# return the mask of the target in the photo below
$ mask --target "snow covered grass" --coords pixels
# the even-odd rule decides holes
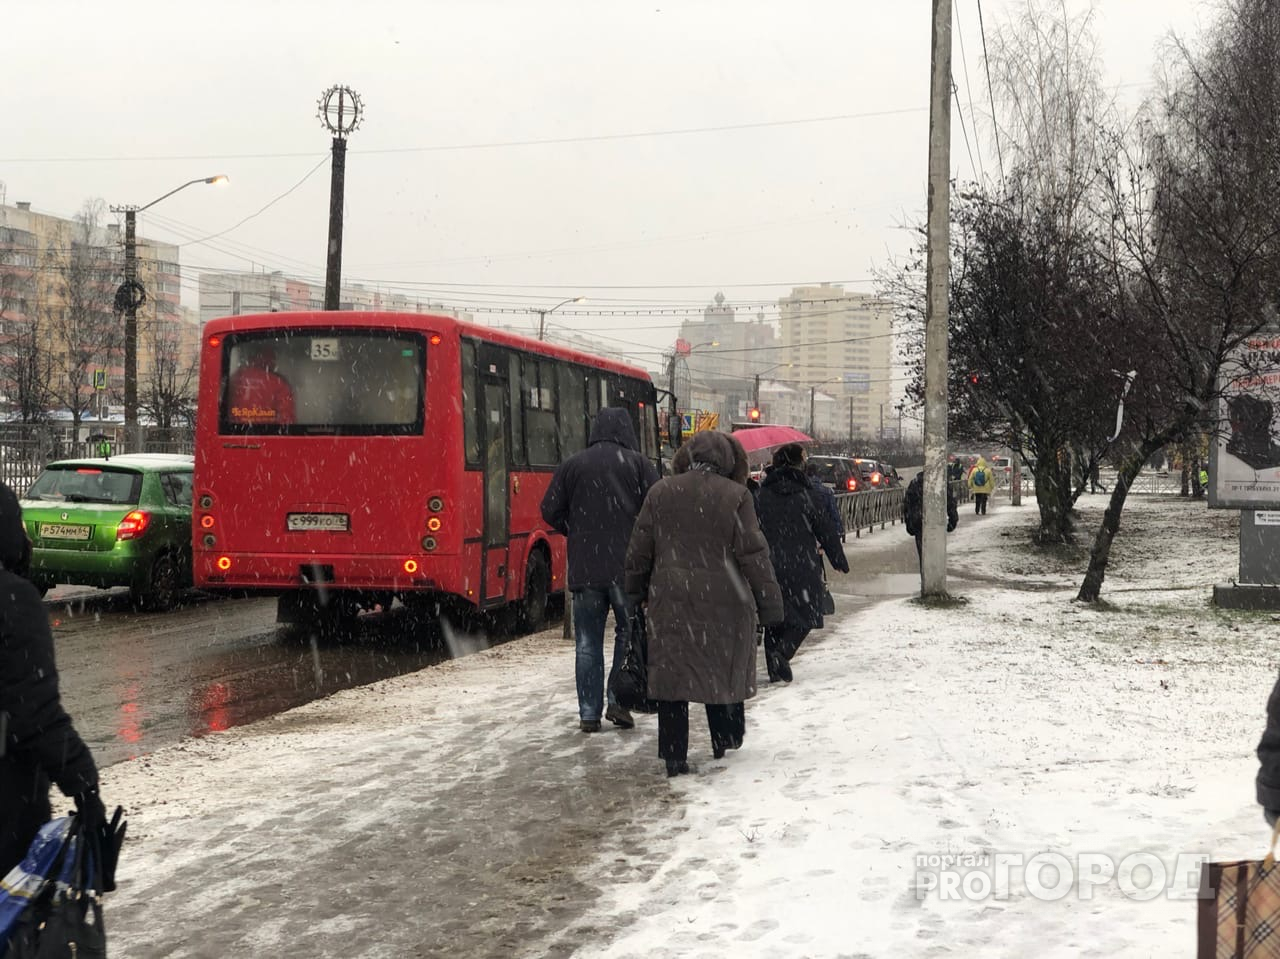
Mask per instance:
[[[907,598],[882,602],[811,638],[795,662],[795,684],[766,688],[750,704],[743,750],[714,762],[698,709],[691,716],[691,776],[663,779],[650,718],[632,732],[586,737],[572,732],[572,645],[546,634],[315,703],[271,720],[110,768],[105,778],[108,798],[131,808],[131,842],[108,914],[126,955],[406,955],[404,922],[432,922],[429,907],[386,922],[385,902],[414,893],[417,875],[365,903],[360,894],[407,850],[422,851],[426,873],[456,866],[458,886],[482,881],[514,831],[550,832],[585,807],[599,819],[599,834],[571,830],[555,870],[568,869],[589,894],[585,910],[558,917],[553,902],[538,903],[548,923],[468,955],[697,956],[1188,956],[1194,948],[1195,900],[1166,896],[1164,887],[1195,888],[1190,854],[1225,859],[1262,855],[1268,834],[1252,794],[1256,746],[1275,669],[1275,615],[1213,610],[1209,588],[1236,571],[1235,516],[1176,499],[1131,498],[1100,607],[1073,603],[1104,497],[1085,498],[1081,546],[1044,553],[1029,546],[1035,511],[998,501],[985,519],[966,514],[948,544],[959,605],[933,610]],[[1134,877],[1069,883],[1060,899],[1048,900],[1018,864],[1039,853],[1059,854],[1069,866],[1146,862]],[[466,888],[471,922],[503,923],[503,907]],[[203,947],[181,946],[156,931],[202,922]],[[915,552],[909,538],[877,536],[849,548]],[[471,818],[467,811],[496,796],[512,820]],[[466,828],[491,844],[472,864],[460,852]],[[1139,901],[1151,866],[1171,871],[1150,901]],[[943,855],[963,857],[954,895],[939,864]],[[336,900],[313,888],[349,870]],[[520,866],[536,884],[544,879],[535,856]]]

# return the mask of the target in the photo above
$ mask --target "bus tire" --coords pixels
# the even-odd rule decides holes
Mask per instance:
[[[534,632],[541,628],[546,621],[549,593],[551,583],[550,568],[545,551],[536,546],[530,553],[526,567],[524,595],[518,609],[518,624],[521,631]]]

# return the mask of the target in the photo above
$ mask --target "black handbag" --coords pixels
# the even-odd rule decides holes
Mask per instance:
[[[93,843],[82,829],[80,815],[73,815],[68,839],[49,873],[52,878],[47,882],[18,920],[2,959],[106,959],[106,936],[102,912],[99,852],[93,849]],[[65,859],[68,854],[74,856],[72,870],[64,877]]]
[[[630,711],[646,713],[657,712],[657,702],[648,698],[647,689],[647,626],[644,612],[638,604],[632,610],[629,617],[627,641],[623,659],[619,665],[611,671],[608,683],[609,692],[618,705]]]

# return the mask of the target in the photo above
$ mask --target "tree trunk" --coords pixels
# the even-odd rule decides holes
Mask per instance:
[[[1120,519],[1130,486],[1141,471],[1152,450],[1140,451],[1121,464],[1102,523],[1090,552],[1090,563],[1076,599],[1085,602],[1095,602],[1099,599],[1112,544],[1120,525]]]
[[[1073,531],[1073,527],[1070,515],[1072,501],[1069,469],[1064,470],[1049,457],[1042,457],[1037,460],[1034,472],[1036,484],[1036,496],[1040,517],[1040,528],[1036,538],[1039,543],[1061,543],[1069,540]]]

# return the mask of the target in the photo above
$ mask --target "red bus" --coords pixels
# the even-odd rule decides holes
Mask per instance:
[[[660,459],[654,384],[645,370],[509,333],[436,315],[362,312],[305,312],[239,316],[210,321],[202,332],[194,482],[193,575],[202,590],[278,594],[280,622],[304,622],[346,618],[396,597],[410,605],[456,598],[479,610],[512,604],[530,628],[544,620],[548,595],[565,589],[565,541],[541,520],[540,504],[556,464],[586,446],[590,421],[602,406],[625,407],[632,415],[644,456]]]

